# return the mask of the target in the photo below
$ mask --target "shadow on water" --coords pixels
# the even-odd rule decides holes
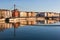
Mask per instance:
[[[9,18],[6,18],[5,21],[7,23],[9,23]]]

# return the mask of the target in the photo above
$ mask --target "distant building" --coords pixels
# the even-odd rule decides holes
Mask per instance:
[[[20,17],[36,17],[36,13],[35,12],[31,12],[21,11],[20,13]]]
[[[37,17],[45,17],[45,12],[37,12],[36,18]]]
[[[28,17],[36,17],[36,13],[34,12],[28,12]]]
[[[12,11],[12,17],[20,17],[20,11],[17,9],[13,10]]]
[[[51,12],[37,12],[37,15],[35,16],[40,17],[59,17],[59,13]]]
[[[49,12],[48,13],[48,17],[59,17],[59,13]]]
[[[0,18],[8,18],[13,16],[10,14],[12,14],[10,10],[4,9],[0,9]]]
[[[21,11],[20,13],[20,17],[27,17],[27,12]]]

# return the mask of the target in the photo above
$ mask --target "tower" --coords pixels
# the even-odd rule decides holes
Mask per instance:
[[[12,10],[12,17],[20,17],[20,12],[17,8],[16,10],[16,5],[14,3],[14,10]]]

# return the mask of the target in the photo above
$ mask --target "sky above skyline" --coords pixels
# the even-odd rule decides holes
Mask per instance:
[[[0,0],[0,9],[11,9],[9,10],[13,9],[13,5],[16,4],[16,8],[22,11],[34,11],[39,12],[43,11],[44,12],[49,12],[47,11],[51,12],[49,11],[54,12],[60,12],[60,0]]]

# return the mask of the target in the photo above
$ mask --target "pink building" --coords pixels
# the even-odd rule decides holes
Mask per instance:
[[[20,17],[20,11],[19,11],[16,9],[12,11],[12,17]]]

